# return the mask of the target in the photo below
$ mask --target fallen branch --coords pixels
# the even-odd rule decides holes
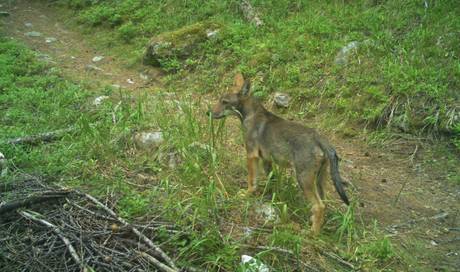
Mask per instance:
[[[125,220],[122,218],[117,216],[115,212],[92,196],[84,193],[80,193],[84,196],[97,205],[103,209],[108,213],[119,221],[122,225],[126,227],[130,227],[133,232],[145,243],[153,249],[155,253],[156,253],[165,261],[166,261],[169,266],[168,268],[172,270],[164,270],[164,267],[157,266],[157,268],[161,269],[164,271],[179,271],[179,270],[171,259],[161,248],[157,246],[147,237],[143,234],[136,228],[131,225]]]
[[[19,213],[24,217],[29,219],[30,220],[38,222],[52,229],[54,233],[56,233],[66,246],[75,262],[81,267],[82,271],[86,272],[87,271],[92,271],[92,269],[88,269],[88,268],[81,260],[75,249],[70,242],[68,238],[64,236],[62,232],[58,227],[47,221],[43,219],[38,218],[38,216],[42,216],[39,214],[34,212],[30,212],[22,211]]]
[[[33,204],[41,203],[44,202],[55,199],[64,197],[70,193],[72,191],[68,190],[64,190],[60,191],[49,191],[38,194],[34,194],[24,199],[18,200],[14,200],[0,205],[0,215],[17,209],[23,207],[27,207]]]
[[[324,255],[334,260],[335,260],[341,264],[353,270],[357,270],[356,269],[352,263],[346,261],[336,254],[334,253],[323,250],[319,251]]]
[[[258,28],[258,26],[262,26],[264,24],[262,20],[260,19],[258,14],[257,12],[248,0],[243,0],[240,4],[240,6],[246,19],[251,22],[253,22]]]
[[[413,219],[403,223],[391,225],[387,230],[394,230],[394,229],[403,227],[408,226],[412,224],[424,221],[433,220],[435,221],[443,219],[447,217],[448,217],[449,213],[447,212],[442,212],[440,213],[430,217],[424,217],[417,219]]]
[[[22,144],[36,144],[42,142],[49,142],[60,139],[61,138],[66,134],[75,130],[74,126],[66,129],[61,129],[54,131],[39,134],[35,135],[21,137],[13,139],[7,140],[6,143],[9,144],[13,145]]]
[[[138,254],[146,259],[153,264],[158,268],[163,271],[168,272],[176,272],[179,270],[170,267],[160,262],[159,260],[152,256],[144,252],[138,251],[137,252]]]

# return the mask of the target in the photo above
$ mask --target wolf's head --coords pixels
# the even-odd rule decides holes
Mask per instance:
[[[242,74],[238,73],[234,79],[234,83],[232,88],[232,92],[222,95],[219,99],[216,105],[208,113],[212,118],[217,119],[223,118],[230,115],[234,115],[241,116],[241,112],[242,104],[250,95],[250,81],[247,79],[245,80]]]

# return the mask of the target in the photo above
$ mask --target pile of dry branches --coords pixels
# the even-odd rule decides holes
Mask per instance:
[[[130,224],[114,212],[109,201],[103,203],[90,195],[76,191],[47,185],[35,178],[31,177],[8,186],[0,185],[0,266],[2,271],[165,271],[170,272],[179,270],[172,259],[154,242],[160,228],[163,233],[174,232],[169,225],[159,222],[151,222],[145,225]]]

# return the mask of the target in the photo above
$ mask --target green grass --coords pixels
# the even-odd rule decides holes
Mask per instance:
[[[291,271],[297,268],[294,259],[309,260],[327,271],[346,271],[345,267],[332,261],[319,261],[318,255],[321,250],[334,252],[357,267],[373,271],[418,269],[417,260],[398,256],[411,255],[391,243],[379,228],[366,226],[355,212],[356,206],[333,208],[320,238],[309,236],[309,207],[297,192],[295,181],[285,170],[275,168],[273,180],[261,182],[262,195],[248,198],[238,196],[245,178],[243,139],[233,119],[218,123],[208,119],[204,113],[209,102],[201,94],[217,96],[228,86],[236,70],[242,70],[253,79],[255,95],[267,100],[274,91],[288,92],[294,99],[293,114],[302,119],[323,114],[331,123],[400,130],[418,134],[446,134],[452,143],[459,145],[458,93],[460,69],[458,58],[459,8],[455,1],[429,2],[429,8],[425,9],[422,1],[386,1],[377,5],[372,1],[341,2],[303,1],[251,1],[263,16],[266,25],[259,30],[245,21],[238,8],[238,1],[112,1],[60,0],[64,7],[70,7],[92,42],[131,63],[140,62],[145,43],[153,36],[204,20],[216,21],[224,26],[221,39],[204,44],[186,61],[171,60],[166,64],[171,73],[164,77],[165,87],[139,97],[107,88],[93,89],[86,83],[71,82],[62,77],[59,70],[37,60],[36,55],[22,45],[2,37],[0,42],[0,142],[6,139],[74,126],[76,130],[58,141],[34,146],[1,145],[1,150],[9,160],[11,171],[6,178],[11,181],[21,172],[36,174],[46,179],[81,188],[99,196],[112,192],[116,196],[118,212],[129,219],[159,215],[165,220],[175,223],[186,235],[158,235],[170,249],[175,249],[181,266],[193,265],[208,271],[237,271],[241,254],[252,254],[277,271]],[[156,151],[136,148],[132,139],[133,131],[162,130],[167,141]],[[363,42],[345,67],[334,65],[334,58],[341,47],[354,40]],[[267,223],[257,218],[253,207],[269,202],[280,215],[280,222]],[[286,248],[294,253],[290,256],[271,250],[253,250],[258,245]],[[97,108],[91,105],[93,98],[103,94],[112,97]],[[174,169],[168,166],[171,152],[181,161]],[[248,238],[244,234],[247,227],[254,228]],[[455,171],[450,178],[459,179]],[[97,29],[98,35],[89,36]]]
[[[249,198],[241,197],[238,193],[241,187],[240,182],[244,177],[243,158],[236,159],[237,150],[228,153],[228,148],[222,145],[230,137],[237,137],[236,142],[242,142],[241,133],[230,133],[223,122],[215,123],[205,115],[202,102],[191,96],[184,95],[180,102],[160,90],[157,94],[132,97],[126,93],[109,89],[90,89],[83,83],[74,83],[63,78],[57,69],[37,60],[36,54],[15,41],[0,38],[0,62],[4,64],[0,75],[1,129],[1,150],[8,159],[10,170],[2,182],[11,182],[22,173],[34,174],[49,182],[56,182],[81,189],[101,197],[111,191],[116,196],[118,213],[131,220],[139,217],[160,216],[164,220],[174,222],[183,232],[176,235],[159,232],[158,239],[165,241],[165,247],[175,249],[181,266],[193,265],[211,271],[244,269],[239,263],[241,254],[252,254],[268,265],[281,271],[290,271],[292,260],[305,258],[320,248],[327,248],[322,239],[336,245],[335,249],[345,258],[354,259],[354,264],[379,263],[372,268],[382,267],[393,260],[393,255],[386,252],[392,248],[389,241],[368,243],[363,233],[364,225],[355,223],[351,225],[355,235],[348,240],[328,229],[348,229],[343,233],[348,233],[350,228],[334,219],[329,223],[321,239],[315,240],[309,234],[309,208],[302,199],[300,194],[292,194],[296,189],[294,180],[280,169],[275,168],[274,178],[264,184],[262,179],[263,195]],[[33,145],[7,145],[4,141],[11,138],[74,126],[76,129],[58,141]],[[132,139],[132,132],[151,129],[163,131],[166,141],[157,151],[137,149]],[[272,200],[267,202],[280,214],[280,222],[265,222],[255,214],[255,208],[268,198]],[[293,252],[292,256],[270,250],[254,250],[250,247],[259,245],[284,248]],[[110,99],[97,108],[92,105],[92,99],[99,94],[111,95]],[[168,167],[170,152],[174,152],[181,162],[174,168]],[[339,264],[318,264],[326,269],[341,269]],[[244,236],[244,228],[254,228],[249,236]],[[147,183],[137,175],[152,178]],[[357,256],[356,249],[361,254],[367,254],[365,259]],[[342,213],[336,210],[337,216]]]
[[[238,1],[144,1],[107,1],[101,2],[61,0],[65,4],[76,8],[78,22],[92,27],[96,26],[104,33],[118,32],[118,36],[109,35],[98,40],[111,47],[124,48],[123,42],[129,42],[135,53],[130,56],[136,61],[140,59],[141,50],[152,36],[205,20],[217,21],[226,27],[218,44],[214,42],[206,44],[184,63],[166,63],[166,68],[172,65],[174,71],[184,69],[171,77],[171,83],[177,90],[177,81],[184,81],[180,88],[190,88],[194,91],[205,92],[220,90],[232,75],[229,71],[242,70],[254,80],[255,94],[265,98],[275,91],[281,90],[292,95],[301,116],[310,116],[325,113],[347,123],[376,128],[390,128],[416,134],[448,135],[454,145],[459,146],[459,128],[458,90],[460,86],[460,65],[458,54],[460,19],[460,8],[456,1],[356,1],[351,2],[335,1],[252,1],[264,20],[265,26],[258,29],[244,20],[238,7]],[[339,49],[352,41],[360,42],[359,48],[350,55],[348,65],[342,66],[333,64]]]

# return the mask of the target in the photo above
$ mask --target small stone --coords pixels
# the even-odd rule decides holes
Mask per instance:
[[[57,39],[53,37],[47,37],[45,40],[46,43],[52,43],[57,41]]]
[[[28,22],[24,24],[25,26],[30,28],[33,27],[33,24]]]
[[[70,58],[74,60],[75,59],[77,58],[74,56],[70,56]]]
[[[92,58],[93,63],[94,62],[98,62],[104,59],[104,57],[102,56],[96,56]]]
[[[155,131],[153,132],[140,132],[135,134],[134,136],[134,140],[138,147],[147,149],[150,148],[155,148],[157,147],[164,142],[163,133],[160,131]]]
[[[130,78],[128,78],[127,81],[127,83],[132,84],[134,84],[134,81]]]
[[[431,239],[430,244],[433,246],[437,246],[438,244],[436,241],[432,240]]]
[[[0,177],[3,177],[7,175],[8,168],[7,167],[7,160],[3,153],[0,152]]]
[[[385,179],[384,177],[381,181],[382,183],[386,183],[387,181],[386,177]]]
[[[269,272],[270,270],[267,265],[266,265],[259,260],[251,256],[247,255],[242,255],[241,258],[241,266],[243,267],[243,271],[262,272]]]
[[[140,73],[139,76],[141,79],[145,81],[149,80],[149,76],[143,73]]]
[[[216,30],[207,30],[207,31],[206,33],[208,38],[212,38],[216,37],[219,31],[218,29]]]
[[[103,69],[98,67],[94,65],[88,64],[90,65],[86,65],[85,68],[87,71],[103,71]]]
[[[277,92],[274,96],[274,101],[277,106],[287,108],[289,106],[290,98],[287,94]]]
[[[29,37],[40,37],[42,34],[40,32],[34,31],[30,31],[32,32],[26,32],[25,35]]]
[[[364,154],[364,156],[369,157],[370,155],[370,153],[366,151]]]
[[[254,230],[253,228],[247,227],[243,227],[243,232],[245,237],[249,237],[253,234]]]
[[[169,152],[168,155],[168,167],[171,169],[175,169],[180,162],[179,156],[177,152]]]
[[[261,205],[257,207],[256,206],[255,212],[260,215],[264,218],[266,222],[271,222],[278,221],[279,218],[276,210],[271,204],[265,203]]]
[[[98,106],[102,104],[104,100],[105,100],[109,98],[109,96],[100,96],[96,98],[95,98],[93,102],[93,105]]]

